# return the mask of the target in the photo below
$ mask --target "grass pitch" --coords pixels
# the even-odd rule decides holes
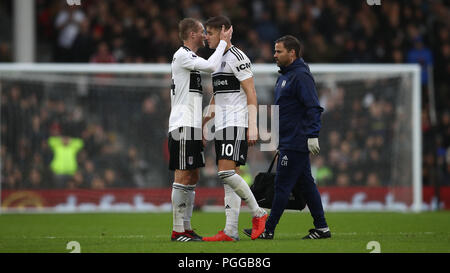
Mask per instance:
[[[0,214],[0,252],[55,253],[67,253],[72,251],[66,247],[70,241],[78,241],[82,253],[197,253],[321,253],[368,253],[373,250],[367,247],[369,242],[378,241],[381,253],[420,253],[429,252],[450,253],[450,212],[401,213],[326,213],[326,217],[332,233],[332,238],[325,240],[300,240],[312,226],[312,219],[309,213],[292,212],[284,214],[276,230],[274,240],[257,240],[253,241],[242,233],[242,229],[251,227],[251,217],[249,213],[241,213],[239,227],[241,240],[237,242],[206,242],[184,243],[170,241],[172,213],[119,213],[41,214]],[[224,227],[225,219],[224,213],[193,212],[192,224],[197,233],[203,236],[211,236]]]

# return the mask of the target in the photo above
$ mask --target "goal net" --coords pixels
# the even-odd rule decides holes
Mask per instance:
[[[166,211],[170,209],[170,188],[173,181],[173,173],[168,171],[167,131],[170,108],[170,88],[171,78],[169,65],[2,64],[0,69],[1,117],[1,206],[4,211]],[[321,104],[325,110],[322,116],[322,129],[319,136],[321,155],[311,157],[312,169],[326,210],[383,210],[420,211],[422,202],[419,68],[414,65],[311,65]],[[247,164],[242,170],[242,175],[249,184],[258,172],[266,171],[276,149],[277,110],[273,105],[273,88],[278,75],[276,65],[255,64],[253,68],[259,106],[260,143],[249,149]],[[201,169],[195,204],[203,207],[223,204],[223,190],[217,175],[214,147],[210,141],[205,150],[206,167]],[[211,77],[202,73],[204,96],[203,106],[207,106],[212,93]]]

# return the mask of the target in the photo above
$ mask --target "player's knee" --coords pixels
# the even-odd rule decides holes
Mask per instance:
[[[224,184],[225,184],[232,188],[235,193],[244,200],[247,198],[246,191],[248,189],[248,185],[247,184],[241,177],[237,176],[235,170],[233,169],[234,170],[219,171],[218,174]]]
[[[219,178],[223,181],[223,183],[229,184],[230,179],[229,178],[236,174],[235,170],[226,170],[224,171],[219,171],[218,174]]]
[[[176,171],[175,172],[175,180],[177,183],[185,185],[189,185],[196,184],[196,183],[199,179],[199,174],[198,170],[178,170]]]
[[[175,178],[175,181],[180,184],[187,185],[190,183],[190,179],[189,176],[183,175],[184,176],[179,176]]]
[[[191,186],[192,184],[196,184],[199,180],[199,173],[197,172],[193,172],[190,176],[190,182]]]

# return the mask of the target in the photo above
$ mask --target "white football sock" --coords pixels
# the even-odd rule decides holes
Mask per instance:
[[[187,204],[187,195],[188,191],[187,186],[174,182],[172,188],[172,198],[173,220],[173,231],[178,232],[183,232],[185,231],[184,226],[183,219],[184,221],[184,216]]]
[[[244,200],[250,209],[253,217],[260,217],[266,214],[265,210],[259,207],[255,198],[248,185],[242,177],[236,174],[234,170],[226,170],[228,171],[222,171],[218,172],[219,176],[225,184],[229,185],[242,200]]]
[[[224,231],[227,235],[231,237],[237,238],[239,237],[238,232],[238,225],[239,215],[241,203],[241,199],[235,192],[228,184],[224,184],[225,198],[224,196],[225,209],[226,219],[226,223]]]
[[[328,232],[329,231],[329,227],[324,227],[326,228],[317,228],[317,230],[319,230],[323,232]]]
[[[183,220],[185,230],[192,230],[191,223],[191,219],[193,212],[194,205],[195,199],[195,189],[196,185],[186,185],[187,189],[188,189],[186,201],[186,208],[184,216],[184,222]]]

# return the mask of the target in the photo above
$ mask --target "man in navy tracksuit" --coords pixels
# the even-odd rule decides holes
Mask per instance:
[[[275,86],[275,105],[279,105],[279,153],[275,183],[275,193],[270,215],[266,223],[266,228],[259,238],[264,239],[273,239],[275,228],[279,221],[288,202],[289,196],[296,183],[300,183],[302,194],[312,215],[315,228],[309,230],[309,234],[302,239],[319,239],[332,237],[325,219],[320,195],[311,173],[309,154],[318,155],[319,149],[318,137],[321,126],[320,116],[323,110],[319,103],[314,80],[308,66],[300,56],[300,43],[295,37],[288,35],[276,40],[274,57],[280,69],[280,75]]]

